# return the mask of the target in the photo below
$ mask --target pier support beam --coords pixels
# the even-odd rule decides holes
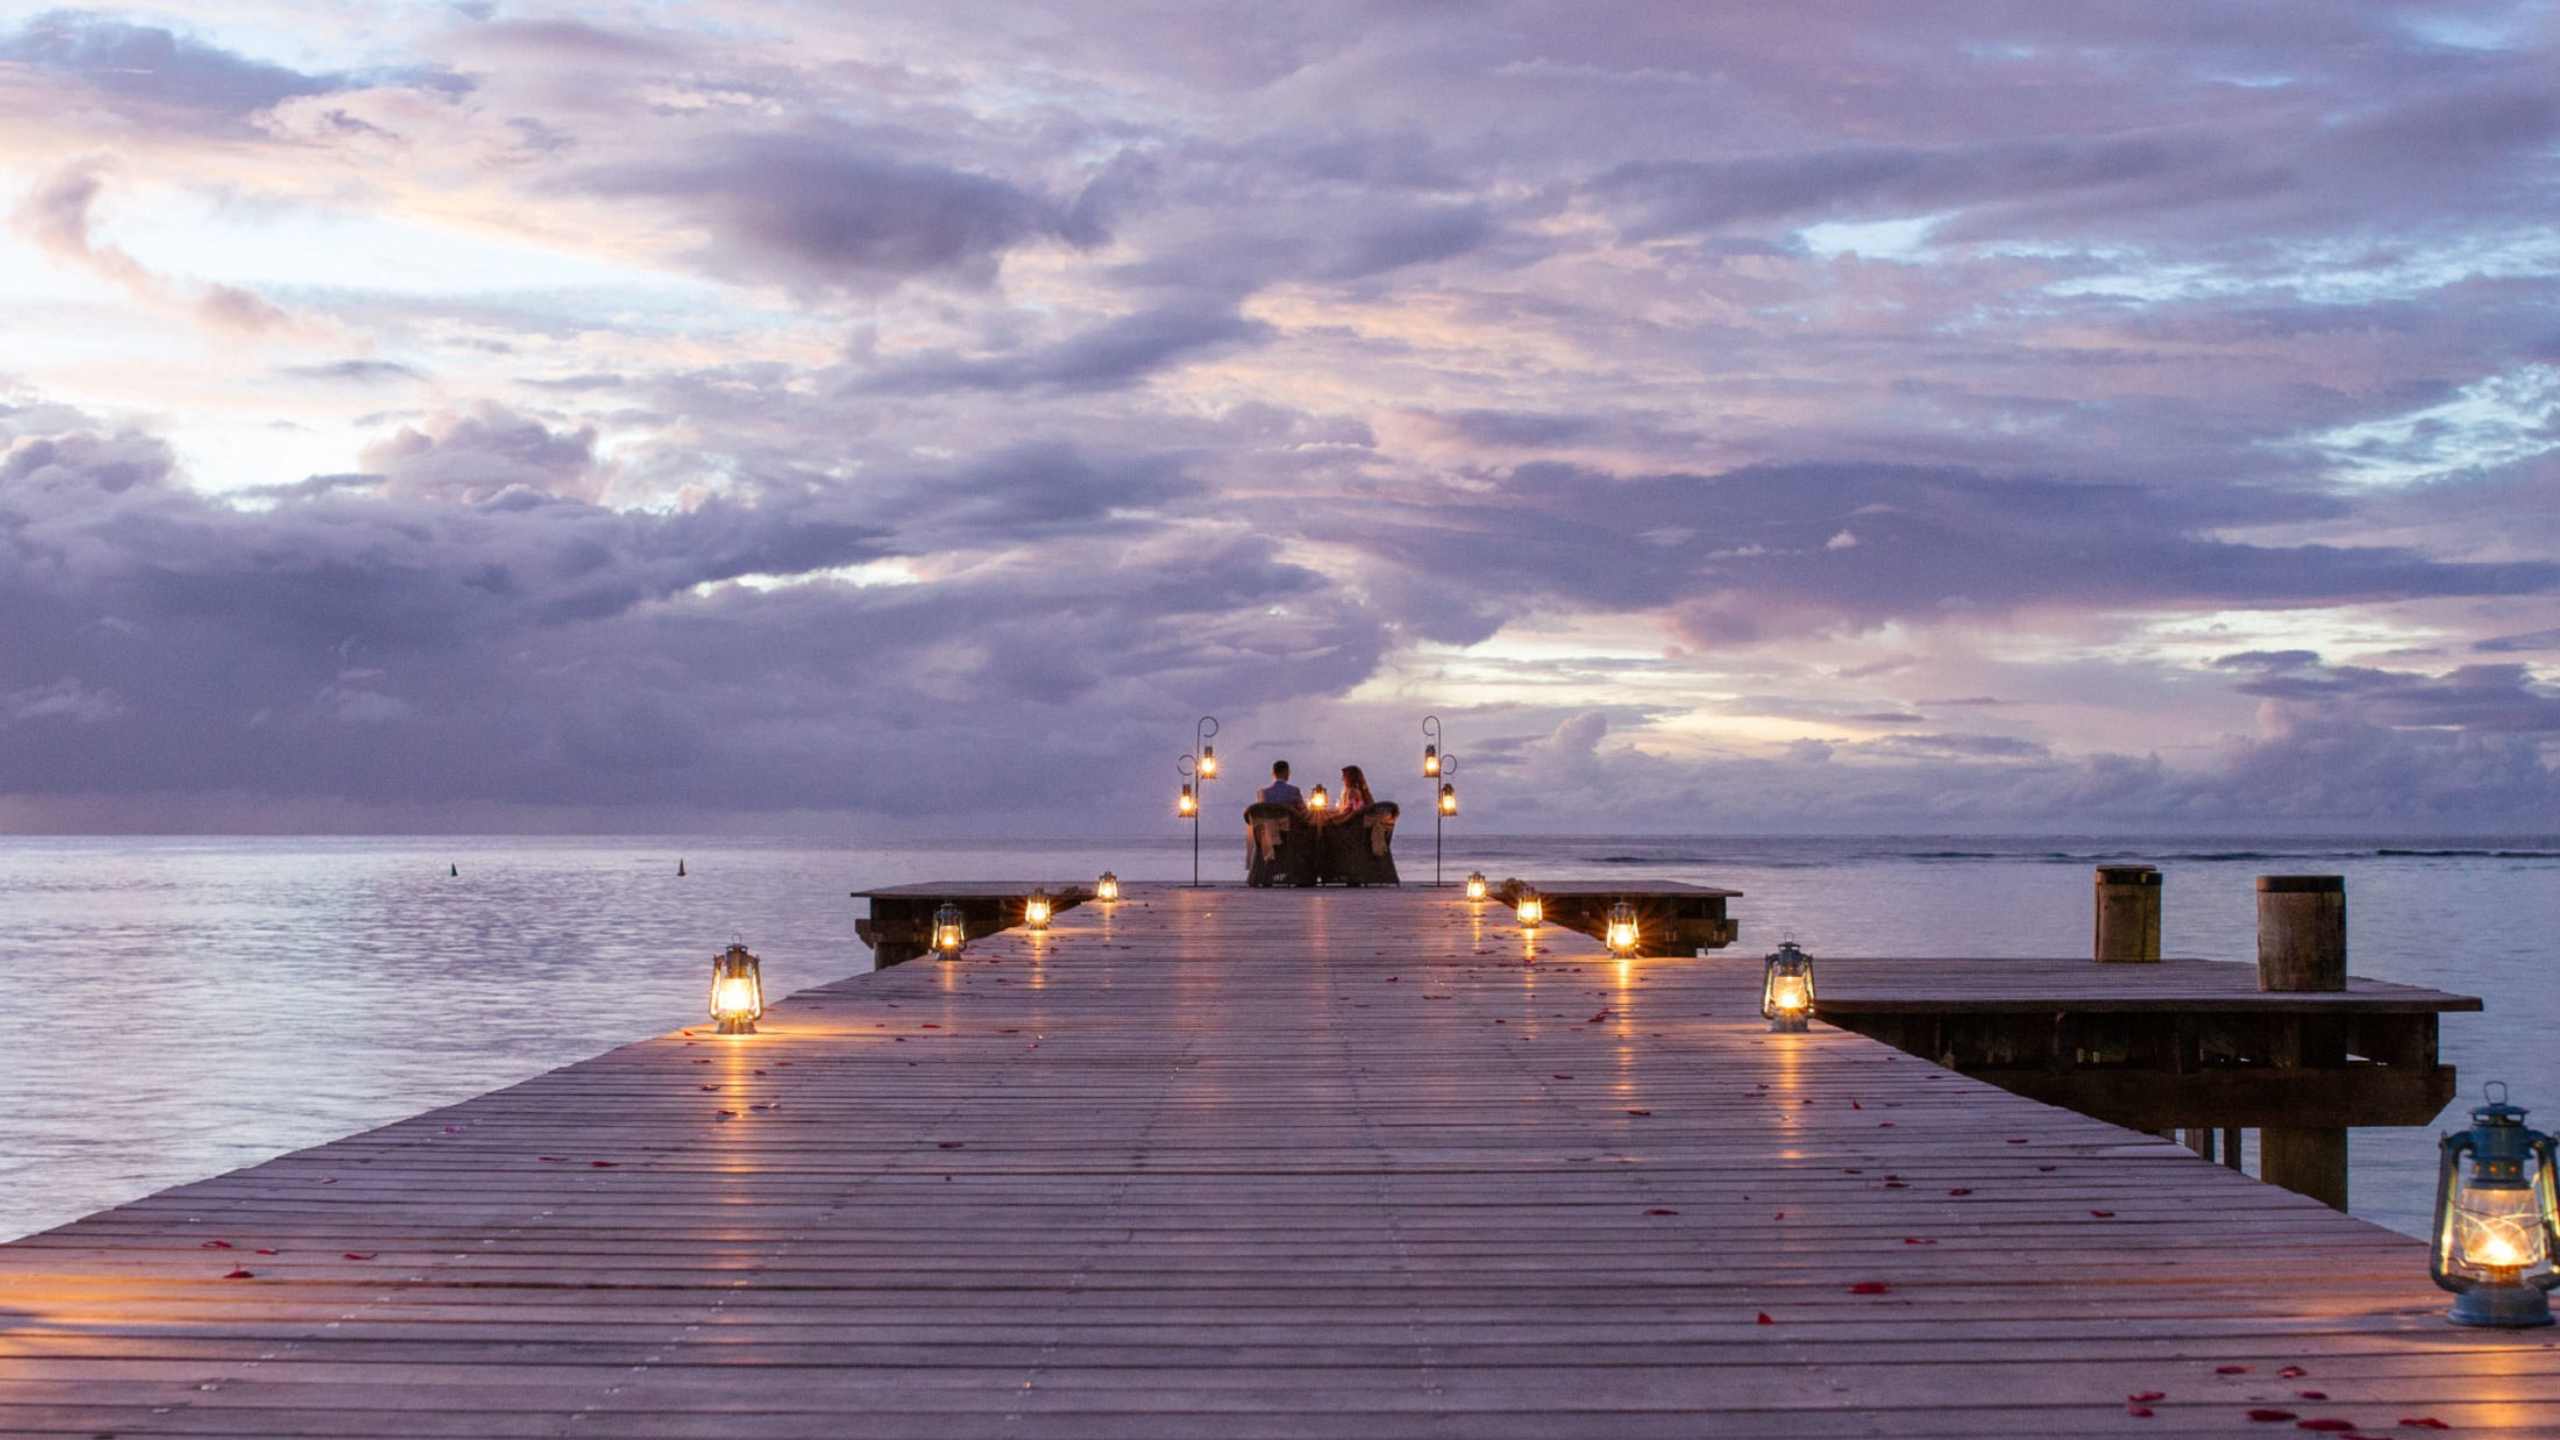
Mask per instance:
[[[2095,871],[2093,958],[2102,963],[2157,963],[2161,957],[2162,874],[2153,866],[2144,865],[2098,866]]]
[[[2258,876],[2258,962],[2260,990],[2267,992],[2340,992],[2346,988],[2346,896],[2343,876]],[[2348,1135],[2342,1127],[2265,1127],[2260,1134],[2261,1179],[2345,1211],[2347,1206]],[[2277,1035],[2271,1062],[2283,1069],[2338,1069],[2346,1063],[2345,1036],[2335,1021],[2305,1015]]]

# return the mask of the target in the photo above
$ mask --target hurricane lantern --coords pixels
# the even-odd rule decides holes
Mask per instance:
[[[719,1034],[753,1034],[764,1009],[759,958],[735,942],[713,960],[708,1007]]]
[[[1312,789],[1307,798],[1308,808],[1313,811],[1325,811],[1330,807],[1331,799],[1325,786],[1317,784]]]
[[[1458,801],[1453,784],[1445,782],[1439,787],[1438,798],[1438,810],[1443,817],[1458,814]]]
[[[1762,1012],[1776,1032],[1801,1032],[1807,1030],[1816,1004],[1814,961],[1792,940],[1784,940],[1779,950],[1765,958]]]
[[[1120,899],[1120,882],[1115,873],[1110,871],[1104,871],[1097,881],[1095,892],[1097,900],[1103,903],[1113,903]]]
[[[2442,1136],[2431,1273],[2436,1284],[2457,1296],[2447,1315],[2457,1325],[2524,1329],[2554,1324],[2546,1293],[2560,1284],[2552,1259],[2560,1246],[2560,1212],[2555,1212],[2555,1137],[2526,1127],[2526,1110],[2508,1103],[2504,1084],[2489,1084],[2485,1104],[2473,1110],[2470,1129]]]
[[[1543,900],[1536,892],[1524,886],[1519,892],[1515,904],[1515,914],[1523,930],[1535,931],[1544,921]]]
[[[1619,901],[1613,905],[1608,913],[1605,935],[1605,943],[1611,952],[1622,957],[1633,955],[1640,946],[1641,930],[1634,907],[1629,902]]]
[[[1487,879],[1481,871],[1470,872],[1465,882],[1465,895],[1469,901],[1481,901],[1487,898],[1489,889]]]
[[[1198,812],[1198,801],[1191,784],[1185,782],[1181,787],[1177,803],[1177,815],[1186,818],[1196,816]]]
[[[1422,764],[1422,773],[1425,778],[1438,778],[1442,771],[1441,758],[1436,744],[1427,744],[1424,750]]]
[[[1202,744],[1198,761],[1198,772],[1201,780],[1212,780],[1218,777],[1221,768],[1213,745]]]
[[[946,957],[955,957],[964,950],[967,942],[965,920],[957,904],[946,903],[937,908],[933,918],[932,933],[932,949]]]
[[[1053,901],[1044,888],[1038,888],[1025,900],[1024,921],[1026,928],[1034,932],[1046,931],[1053,912]]]

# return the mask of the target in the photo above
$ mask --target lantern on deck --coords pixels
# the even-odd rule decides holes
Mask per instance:
[[[1214,746],[1202,744],[1197,764],[1198,774],[1203,781],[1217,778],[1219,774],[1219,762],[1214,751]]]
[[[760,959],[735,942],[714,959],[708,1007],[719,1034],[752,1034],[764,1008],[761,991]]]
[[[1791,939],[1783,941],[1779,951],[1765,958],[1762,1014],[1770,1020],[1773,1032],[1806,1032],[1816,1003],[1814,961]]]
[[[1118,901],[1120,897],[1120,883],[1115,873],[1106,870],[1099,878],[1096,887],[1096,899],[1105,904]]]
[[[2506,1103],[2506,1086],[2492,1082],[2484,1105],[2472,1111],[2472,1128],[2442,1137],[2431,1274],[2436,1284],[2457,1295],[2447,1318],[2460,1325],[2523,1329],[2554,1324],[2546,1293],[2560,1283],[2552,1258],[2560,1243],[2560,1213],[2555,1213],[2555,1139],[2525,1126],[2526,1109]]]
[[[1186,782],[1181,788],[1177,803],[1177,815],[1186,818],[1197,816],[1198,802],[1192,785]]]
[[[1036,932],[1045,931],[1049,924],[1053,909],[1053,903],[1045,888],[1037,888],[1025,901],[1024,921],[1027,929]]]
[[[1445,782],[1439,787],[1438,798],[1438,809],[1440,814],[1446,816],[1458,814],[1458,803],[1453,784]]]
[[[1488,897],[1488,882],[1482,871],[1470,872],[1465,882],[1465,895],[1469,901],[1482,901]]]
[[[964,918],[957,904],[945,903],[938,908],[933,916],[932,937],[932,948],[947,958],[956,956],[964,950],[967,938]]]
[[[1516,917],[1524,930],[1535,931],[1543,922],[1543,900],[1533,889],[1524,886],[1518,891],[1515,906]]]
[[[1629,902],[1619,901],[1613,905],[1608,913],[1605,935],[1605,943],[1611,952],[1622,957],[1632,955],[1639,948],[1641,936],[1640,927],[1634,907]]]
[[[1327,810],[1331,803],[1329,794],[1323,784],[1316,784],[1308,796],[1307,802],[1309,810],[1319,812]]]
[[[1427,744],[1423,754],[1422,773],[1425,778],[1438,778],[1442,772],[1442,762],[1436,744]]]

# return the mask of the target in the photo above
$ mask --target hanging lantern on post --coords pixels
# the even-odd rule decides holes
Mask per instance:
[[[1523,885],[1517,893],[1515,904],[1515,915],[1524,930],[1533,931],[1539,928],[1544,919],[1542,898],[1532,889]]]
[[[1436,744],[1427,744],[1423,753],[1422,771],[1424,778],[1439,778],[1442,769],[1441,760]]]
[[[1025,901],[1024,920],[1026,928],[1034,932],[1046,931],[1053,912],[1053,903],[1045,888],[1037,888]]]
[[[1439,787],[1438,798],[1438,810],[1442,816],[1455,816],[1458,812],[1458,800],[1452,783],[1445,782]]]
[[[1197,798],[1190,783],[1184,783],[1181,787],[1177,803],[1177,816],[1187,818],[1196,816],[1198,811]]]
[[[1791,939],[1783,940],[1779,951],[1766,957],[1765,963],[1762,1014],[1770,1021],[1773,1032],[1806,1032],[1816,1003],[1814,961]]]
[[[1611,952],[1622,957],[1633,955],[1640,946],[1641,931],[1635,910],[1631,903],[1622,900],[1612,905],[1608,914],[1605,932],[1605,943]]]
[[[1322,812],[1329,808],[1331,801],[1326,787],[1320,783],[1313,787],[1307,798],[1308,807],[1311,811]]]
[[[1205,781],[1217,778],[1220,772],[1219,762],[1213,746],[1204,743],[1201,747],[1197,767],[1200,778]]]
[[[1105,870],[1098,879],[1095,892],[1097,900],[1105,904],[1117,902],[1120,898],[1120,883],[1115,873]]]
[[[1470,872],[1465,882],[1465,896],[1470,901],[1483,901],[1488,897],[1489,889],[1487,879],[1481,871]]]
[[[753,1034],[764,1009],[761,990],[760,959],[735,942],[714,959],[708,1006],[718,1034]]]
[[[2555,1139],[2525,1126],[2526,1109],[2509,1104],[2505,1085],[2494,1082],[2487,1087],[2486,1103],[2472,1112],[2472,1128],[2442,1137],[2431,1271],[2435,1284],[2457,1296],[2447,1315],[2457,1325],[2526,1329],[2554,1324],[2546,1293],[2560,1283],[2552,1258],[2560,1243],[2560,1212],[2555,1212]]]
[[[947,958],[956,956],[964,950],[967,942],[965,920],[957,904],[945,903],[938,908],[933,916],[932,949]]]

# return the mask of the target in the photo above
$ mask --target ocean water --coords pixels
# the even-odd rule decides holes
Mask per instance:
[[[1130,879],[1188,879],[1187,835],[1119,841],[933,844],[888,848],[728,838],[0,838],[0,972],[14,977],[19,1023],[0,1062],[0,1239],[33,1232],[119,1202],[448,1103],[701,1017],[709,957],[734,937],[759,953],[774,996],[869,969],[851,889],[934,879],[1085,878],[1107,867]],[[2466,1092],[2439,1124],[2455,1123],[2484,1080],[2503,1078],[2544,1123],[2560,1123],[2560,836],[2482,840],[2106,841],[2071,838],[1474,837],[1451,834],[1446,870],[1545,880],[1614,876],[1691,880],[1742,889],[1740,955],[1756,956],[1789,929],[1815,954],[2086,955],[2092,864],[2144,860],[2166,870],[2164,949],[2229,961],[2254,958],[2254,875],[2314,871],[2348,876],[2351,967],[2358,974],[2483,995],[2487,1013],[2446,1017],[2443,1047]],[[2435,1154],[2433,1128],[2357,1131],[2350,1198],[2355,1213],[2413,1234],[2424,1231]],[[1408,883],[1431,878],[1428,838],[1398,847]],[[1239,879],[1236,845],[1210,846],[1206,878]]]

